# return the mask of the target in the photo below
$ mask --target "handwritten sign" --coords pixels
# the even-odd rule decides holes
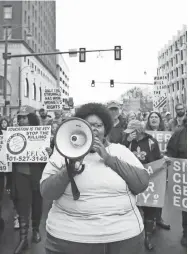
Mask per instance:
[[[166,148],[169,140],[171,137],[173,133],[174,132],[162,131],[147,131],[145,132],[153,136],[153,138],[155,138],[158,142],[160,151],[162,152],[160,153],[164,153],[166,152]]]
[[[169,166],[168,185],[168,195],[170,203],[175,207],[183,211],[186,211],[187,209],[187,160],[185,159],[170,158],[172,162],[173,163]]]
[[[148,188],[142,193],[137,196],[137,205],[139,206],[158,207],[163,207],[164,205],[165,194],[166,186],[166,168],[164,161],[165,162],[164,158],[144,165],[145,168],[148,172],[150,176],[150,179]]]
[[[44,96],[44,105],[45,109],[49,111],[60,110],[63,108],[63,103],[61,91],[60,89],[45,89]]]
[[[48,154],[45,149],[50,146],[51,126],[27,126],[23,127],[8,127],[7,132],[7,140],[6,144],[7,160],[9,162],[39,162],[37,163],[43,162],[47,162],[48,160]]]
[[[4,135],[0,135],[0,172],[7,172],[8,170],[8,166],[6,154],[6,141]]]

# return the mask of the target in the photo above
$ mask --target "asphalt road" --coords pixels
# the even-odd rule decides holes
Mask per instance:
[[[145,253],[162,254],[187,254],[187,249],[181,246],[180,242],[182,234],[181,219],[181,211],[177,210],[170,206],[168,202],[168,198],[166,198],[165,206],[163,209],[163,219],[171,225],[171,230],[167,231],[162,229],[157,229],[153,236],[153,241],[156,245],[155,249],[151,252],[147,252]],[[6,193],[5,194],[3,205],[3,218],[5,219],[6,225],[4,233],[1,240],[0,247],[0,254],[13,254],[15,247],[19,240],[19,232],[13,229],[13,209],[12,203]],[[49,206],[49,202],[44,202],[43,207],[43,214],[40,229],[42,236],[42,241],[38,244],[30,244],[29,249],[23,254],[45,254],[44,248],[45,234],[45,223],[48,211]],[[29,237],[31,237],[31,233],[30,231]]]

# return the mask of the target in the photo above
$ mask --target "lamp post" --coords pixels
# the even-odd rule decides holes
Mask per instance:
[[[8,39],[12,32],[12,30],[8,35],[8,30],[9,26],[7,25],[6,25],[2,27],[6,28],[5,29],[5,47],[3,55],[4,61],[4,78],[3,95],[4,100],[3,115],[6,116],[7,114],[7,109],[6,111],[7,101],[7,60],[9,59],[8,56]],[[23,27],[27,28],[29,27],[21,26],[17,26],[12,29],[22,28]],[[28,38],[32,36],[29,33],[27,36]]]

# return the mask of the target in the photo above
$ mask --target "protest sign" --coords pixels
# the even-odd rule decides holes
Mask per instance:
[[[44,106],[46,110],[51,111],[57,110],[61,110],[63,109],[63,105],[62,94],[60,89],[45,89],[44,96]]]
[[[173,133],[168,131],[147,131],[145,132],[153,136],[153,138],[155,138],[158,142],[160,151],[162,152],[160,153],[164,153],[166,152],[166,148],[169,140],[171,137]]]
[[[183,211],[186,211],[187,209],[187,160],[185,159],[170,158],[172,162],[173,163],[169,166],[168,175],[168,192],[169,202],[175,207]]]
[[[48,154],[45,149],[50,146],[51,126],[27,126],[23,127],[8,127],[7,132],[7,140],[6,144],[7,160],[9,162],[39,162],[37,163],[43,162],[47,162],[48,160]]]
[[[164,205],[165,194],[166,186],[166,166],[164,158],[144,165],[150,176],[150,179],[148,188],[142,193],[137,196],[137,204],[138,206],[157,207],[163,207]]]
[[[4,135],[0,135],[0,173],[3,172],[7,172],[8,170],[8,166],[6,154],[6,141]]]

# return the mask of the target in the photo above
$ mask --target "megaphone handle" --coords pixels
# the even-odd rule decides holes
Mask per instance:
[[[65,159],[67,170],[71,185],[72,192],[74,200],[78,200],[80,196],[80,193],[75,182],[73,177],[72,172],[71,164],[69,163],[68,163],[67,159]]]

